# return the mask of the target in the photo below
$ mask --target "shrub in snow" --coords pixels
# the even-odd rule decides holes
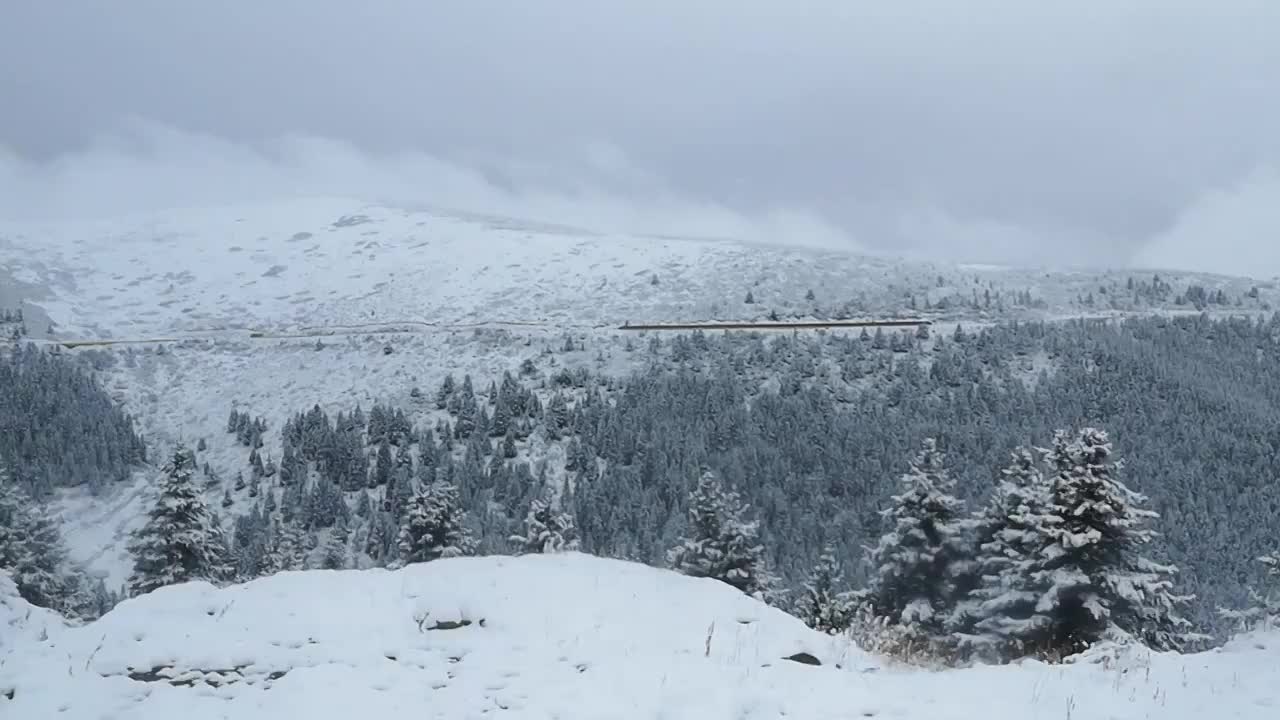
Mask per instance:
[[[550,500],[536,498],[532,503],[525,520],[525,529],[523,535],[513,535],[510,539],[519,554],[538,553],[551,553],[576,550],[579,545],[572,515],[556,510]]]
[[[166,585],[196,580],[219,581],[229,579],[232,574],[227,544],[222,532],[193,482],[194,456],[180,445],[164,470],[158,500],[148,513],[145,525],[136,532],[129,545],[129,550],[134,557],[134,570],[128,580],[130,594],[139,595]]]
[[[830,634],[837,634],[849,628],[853,618],[853,601],[850,593],[838,590],[843,584],[843,571],[832,547],[827,546],[823,551],[817,564],[804,584],[801,597],[797,601],[795,609],[796,615],[812,628]]]
[[[462,508],[457,487],[451,483],[435,482],[410,500],[406,508],[398,539],[401,564],[425,562],[441,558],[473,554],[475,547],[475,542],[464,524],[465,514]]]
[[[725,488],[713,473],[704,472],[690,496],[689,519],[691,536],[684,539],[667,554],[672,567],[685,575],[717,579],[746,593],[763,597],[771,585],[771,579],[765,567],[763,546],[758,543],[758,524],[744,519],[748,506],[741,501],[736,493]]]

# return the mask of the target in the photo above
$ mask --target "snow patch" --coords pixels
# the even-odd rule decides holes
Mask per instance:
[[[1185,656],[1134,651],[1120,661],[1051,666],[1036,663],[931,672],[883,664],[840,639],[813,632],[795,619],[715,581],[694,579],[636,564],[571,554],[448,559],[397,570],[289,572],[220,590],[202,582],[170,587],[125,602],[99,621],[35,638],[1,616],[0,715],[18,718],[257,719],[288,717],[332,718],[379,717],[459,718],[501,716],[528,718],[829,718],[874,717],[1021,720],[1029,717],[1132,718],[1274,718],[1280,681],[1280,642],[1275,635],[1251,635],[1214,652]],[[821,667],[785,660],[800,653],[812,654]],[[439,620],[458,625],[447,631],[426,629]]]

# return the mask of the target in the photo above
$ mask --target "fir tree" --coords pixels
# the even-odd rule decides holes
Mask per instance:
[[[1280,552],[1260,556],[1257,560],[1267,567],[1267,575],[1271,586],[1261,591],[1252,587],[1249,593],[1252,606],[1244,610],[1220,609],[1219,612],[1222,617],[1234,623],[1238,629],[1246,631],[1261,627],[1268,627],[1280,624]]]
[[[432,561],[437,559],[473,554],[475,543],[464,523],[465,515],[460,500],[457,486],[447,482],[437,482],[415,495],[408,503],[400,529],[398,540],[401,562],[407,564]]]
[[[748,594],[761,595],[769,589],[770,579],[764,564],[764,547],[758,543],[758,524],[745,519],[747,507],[734,491],[726,489],[714,473],[706,471],[701,476],[689,499],[689,522],[691,534],[668,552],[668,560],[672,567],[685,575],[712,578],[730,585]]]
[[[321,563],[322,569],[338,570],[345,569],[350,566],[350,554],[348,548],[348,541],[350,534],[345,520],[339,520],[332,529],[324,545]]]
[[[1173,594],[1171,578],[1177,569],[1151,561],[1139,553],[1156,535],[1144,525],[1158,514],[1140,507],[1146,498],[1128,488],[1112,474],[1119,465],[1111,460],[1111,446],[1106,432],[1087,427],[1074,436],[1059,431],[1046,458],[1051,469],[1048,503],[1042,516],[1029,512],[1025,520],[1035,534],[1029,554],[1013,562],[1000,581],[1006,595],[995,599],[1031,608],[1029,615],[985,624],[1017,642],[1024,651],[1071,655],[1092,645],[1115,630],[1124,632],[1159,650],[1178,649],[1197,638],[1176,611],[1191,598]]]
[[[278,521],[273,524],[264,562],[263,572],[266,574],[305,569],[308,546],[306,533],[295,523],[282,523]]]
[[[383,486],[387,485],[390,480],[393,467],[393,458],[389,443],[384,440],[379,446],[377,451],[373,477],[370,487]]]
[[[799,618],[812,628],[828,634],[837,634],[849,628],[853,618],[853,603],[850,593],[838,590],[843,584],[843,571],[832,547],[828,545],[823,550],[818,561],[803,586],[803,593],[797,604],[796,611]]]
[[[556,509],[549,499],[534,499],[524,520],[524,534],[514,535],[509,539],[515,545],[517,554],[552,553],[577,550],[578,546],[577,534],[572,516]]]
[[[21,490],[9,481],[0,469],[0,570],[8,572],[16,585],[20,596],[32,604],[65,613],[84,616],[86,601],[81,573],[71,567],[57,522]]]
[[[221,529],[217,525],[192,480],[194,460],[190,452],[179,445],[164,471],[158,499],[148,514],[146,524],[137,531],[128,547],[134,558],[134,570],[128,581],[130,594],[139,595],[166,585],[196,580],[219,581],[228,579],[231,574],[227,545]]]
[[[1022,575],[1025,561],[1039,551],[1050,497],[1050,487],[1031,451],[1021,447],[1013,453],[1010,464],[1006,467],[989,503],[974,520],[976,559],[960,591],[970,593],[960,604],[952,621],[952,629],[963,634],[969,652],[990,658],[999,659],[1017,656],[1035,631],[1034,610],[1039,598]]]
[[[925,439],[921,451],[910,464],[910,470],[900,478],[904,493],[893,496],[893,506],[880,513],[894,525],[882,538],[870,557],[875,572],[868,594],[871,612],[885,624],[900,626],[916,637],[934,639],[942,637],[945,621],[955,605],[955,582],[966,570],[965,523],[962,517],[963,503],[952,494],[955,484],[944,464],[945,458],[933,438]]]

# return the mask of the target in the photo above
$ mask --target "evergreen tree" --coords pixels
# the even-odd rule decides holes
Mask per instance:
[[[843,584],[843,571],[832,547],[828,545],[824,549],[803,588],[803,593],[796,605],[796,614],[810,627],[829,634],[837,634],[849,628],[853,618],[853,602],[849,593],[838,590]]]
[[[505,383],[502,391],[490,390],[495,393],[495,399],[493,403],[494,409],[489,425],[488,430],[491,437],[501,437],[508,434],[512,427],[514,397],[506,391]]]
[[[473,554],[475,543],[464,523],[465,515],[461,503],[457,486],[447,482],[437,482],[415,495],[408,503],[400,529],[398,540],[401,562],[407,564],[432,561],[437,559]]]
[[[570,421],[570,408],[566,398],[562,392],[558,391],[552,395],[547,407],[546,418],[546,425],[549,437],[553,439],[559,437],[561,433],[569,427]]]
[[[383,486],[387,485],[391,478],[394,463],[391,451],[390,444],[384,440],[379,446],[377,451],[373,477],[369,487]]]
[[[350,534],[346,520],[340,520],[332,529],[329,536],[324,545],[321,566],[324,569],[336,570],[345,569],[351,565],[348,547],[348,541]]]
[[[1115,478],[1109,438],[1104,431],[1087,427],[1074,436],[1060,430],[1047,457],[1051,470],[1048,504],[1042,516],[1029,513],[1026,519],[1036,535],[1031,553],[1013,562],[1000,581],[1007,594],[994,602],[1015,603],[1030,611],[1030,615],[985,624],[1018,643],[1023,651],[1071,655],[1092,645],[1116,629],[1158,649],[1179,649],[1196,637],[1176,611],[1191,598],[1173,594],[1171,578],[1177,568],[1150,561],[1139,550],[1156,536],[1144,525],[1158,514],[1140,507],[1146,499]]]
[[[902,494],[893,496],[893,506],[880,513],[893,524],[870,555],[874,575],[867,595],[872,613],[884,623],[901,627],[914,639],[937,640],[943,636],[944,625],[954,606],[956,581],[967,571],[963,503],[952,494],[955,484],[945,465],[945,458],[933,438],[928,438],[901,480]]]
[[[1238,629],[1247,631],[1260,627],[1274,626],[1280,623],[1280,552],[1260,556],[1257,560],[1267,567],[1267,574],[1271,587],[1261,591],[1255,588],[1250,588],[1251,607],[1243,610],[1220,609],[1219,612],[1222,617],[1235,623]]]
[[[1039,597],[1026,583],[1024,562],[1040,550],[1050,497],[1050,487],[1031,451],[1021,447],[1013,453],[1010,464],[1006,467],[989,503],[974,521],[976,558],[962,592],[972,591],[960,604],[952,621],[952,629],[966,636],[968,652],[995,659],[1016,657],[1035,633],[1034,613]]]
[[[276,521],[273,525],[264,563],[263,574],[273,574],[279,572],[305,569],[308,546],[306,534],[296,523],[283,523]]]
[[[518,449],[516,443],[516,436],[514,428],[509,428],[505,435],[501,444],[501,457],[505,459],[515,459],[518,455]]]
[[[668,552],[668,561],[673,568],[686,575],[711,578],[724,582],[748,594],[761,595],[769,589],[770,579],[764,564],[764,547],[758,543],[758,523],[745,519],[747,507],[735,492],[724,487],[718,477],[710,471],[704,471],[689,498],[689,521],[691,536],[683,539]]]
[[[192,480],[194,460],[190,452],[179,445],[164,471],[158,499],[148,514],[146,524],[136,532],[129,545],[129,550],[134,557],[134,569],[128,581],[130,594],[140,595],[166,585],[196,580],[221,581],[230,578],[231,571],[225,538]]]
[[[552,553],[577,550],[578,542],[576,530],[572,516],[556,509],[550,500],[541,498],[533,500],[524,522],[524,534],[514,535],[509,539],[516,545],[517,554]]]
[[[457,398],[456,413],[457,417],[454,427],[455,438],[462,440],[470,438],[477,426],[480,409],[477,403],[470,375],[465,375],[461,388],[452,396]]]
[[[82,574],[71,566],[57,522],[19,488],[8,480],[6,474],[0,469],[0,570],[8,572],[16,585],[20,596],[32,604],[68,614],[85,616],[87,602]]]

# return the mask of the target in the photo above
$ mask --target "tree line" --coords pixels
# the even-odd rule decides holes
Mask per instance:
[[[998,527],[999,509],[1064,485],[1062,463],[1106,442],[1057,433],[1059,428],[1107,427],[1126,459],[1123,483],[1095,482],[1126,500],[1135,520],[1119,555],[1142,558],[1156,585],[1172,581],[1164,630],[1127,620],[1103,623],[1151,643],[1173,645],[1202,632],[1221,638],[1245,615],[1258,619],[1270,566],[1255,560],[1273,553],[1280,493],[1274,479],[1274,459],[1280,451],[1280,320],[1189,317],[1103,322],[1021,323],[935,335],[683,335],[647,338],[636,372],[615,378],[557,364],[555,351],[525,359],[519,370],[485,386],[451,376],[433,391],[416,391],[401,402],[329,415],[316,406],[273,429],[239,409],[229,419],[227,440],[245,447],[245,469],[225,479],[206,467],[202,484],[226,550],[227,578],[241,579],[289,568],[387,566],[454,553],[501,553],[563,546],[711,575],[715,565],[689,547],[710,516],[692,513],[708,497],[730,497],[745,508],[722,524],[752,529],[755,539],[737,545],[771,581],[745,589],[828,626],[848,611],[896,627],[913,618],[910,643],[945,646],[953,653],[1007,657],[1013,644],[1041,653],[1091,642],[1092,635],[1043,618],[1020,618],[1042,635],[1003,639],[983,613],[1011,600],[985,578],[1023,582],[1026,593],[1059,568],[1004,567],[988,546],[998,541],[1046,551],[1054,524],[1042,518],[1037,530]],[[950,486],[940,494],[952,499],[950,581],[909,603],[888,602],[882,572],[891,550],[870,554],[903,518],[884,515],[904,492],[901,466],[931,439]],[[911,476],[930,477],[933,460],[917,456]],[[823,599],[851,592],[857,596],[851,610]],[[1035,512],[1051,519],[1065,507],[1061,498]],[[1014,466],[1032,489],[1008,487]],[[1107,612],[1132,618],[1116,596]],[[1106,565],[1115,572],[1138,573],[1135,567]],[[189,466],[199,475],[198,445]],[[991,515],[980,522],[969,507]],[[1105,478],[1119,475],[1107,461]]]

